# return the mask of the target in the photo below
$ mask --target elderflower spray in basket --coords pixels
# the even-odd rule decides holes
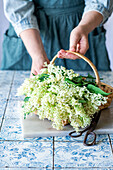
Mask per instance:
[[[76,73],[72,70],[68,70],[64,67],[54,66],[54,62],[57,57],[56,55],[49,65],[45,64],[45,68],[41,69],[41,73],[35,76],[35,75],[31,78],[27,78],[22,85],[18,90],[18,95],[25,95],[25,98],[22,104],[22,113],[24,114],[24,118],[26,118],[26,115],[33,113],[37,114],[39,117],[39,119],[43,119],[47,118],[47,119],[52,121],[52,126],[58,130],[62,130],[64,125],[69,124],[78,132],[80,127],[82,128],[86,127],[91,124],[92,119],[95,113],[100,110],[109,106],[112,100],[113,96],[113,88],[107,84],[101,83],[97,70],[91,61],[84,56],[78,53],[70,52],[77,55],[86,61],[92,68],[94,72],[96,77],[96,82],[95,78],[88,74],[88,76],[82,76]]]

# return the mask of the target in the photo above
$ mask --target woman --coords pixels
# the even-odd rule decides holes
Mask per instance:
[[[105,31],[102,25],[107,19],[110,15],[113,7],[113,3],[109,0],[105,0],[103,5],[102,0],[53,0],[47,1],[49,0],[4,0],[4,7],[6,16],[11,23],[9,27],[4,36],[3,46],[3,50],[2,69],[30,70],[31,68],[31,73],[38,74],[43,65],[46,60],[47,64],[59,50],[62,49],[69,49],[73,51],[77,51],[85,55],[94,63],[98,70],[104,70],[102,71],[110,70],[110,65],[105,45]],[[60,65],[64,66],[68,69],[81,70],[91,70],[87,63],[82,60],[76,60],[56,59],[56,65]],[[65,51],[61,50],[58,54],[59,57],[64,58],[66,57],[69,58],[69,54],[65,53]],[[73,59],[78,58],[70,54],[70,58]],[[88,47],[90,49],[87,51]]]

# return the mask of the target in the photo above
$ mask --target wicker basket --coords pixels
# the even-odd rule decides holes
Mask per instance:
[[[107,102],[105,105],[102,105],[98,108],[101,110],[106,108],[111,104],[113,96],[113,91],[113,87],[110,86],[102,82],[100,82],[100,78],[97,70],[95,66],[88,58],[84,56],[79,53],[75,52],[72,52],[67,50],[67,52],[74,54],[79,57],[86,61],[91,67],[93,70],[96,77],[96,82],[97,86],[103,90],[104,91],[108,93],[112,92],[111,94],[106,97],[108,97]],[[69,123],[68,120],[66,120],[64,121],[63,119],[63,125],[67,125]],[[52,59],[51,64],[53,64],[57,57],[57,55]]]

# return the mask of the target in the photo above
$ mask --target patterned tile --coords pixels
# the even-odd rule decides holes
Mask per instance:
[[[113,152],[113,134],[110,134],[111,146],[112,144],[111,148],[112,146],[112,154]]]
[[[77,142],[55,142],[55,158],[54,156],[55,162],[55,167],[113,167],[113,159],[111,151],[110,145],[108,142],[104,142],[98,143],[98,145],[87,147],[82,144],[83,143]]]
[[[8,103],[7,108],[5,114],[5,119],[10,118],[11,119],[16,118],[20,118],[20,114],[19,101],[15,100],[9,100]]]
[[[5,141],[0,141],[0,167],[5,168],[6,166],[9,168],[15,168],[20,167],[18,168],[24,167],[22,168],[29,167],[52,167],[52,154],[53,156],[52,142],[38,142],[28,141],[24,142],[20,141],[19,142]]]
[[[1,128],[1,123],[4,112],[4,111],[6,104],[7,101],[2,99],[0,101],[0,126]]]
[[[22,168],[14,168],[16,167],[12,168],[13,167],[9,168],[0,168],[0,170],[25,170],[29,169],[32,170],[36,170],[36,168],[27,168],[28,167],[24,168],[20,167]],[[45,169],[43,168],[37,168],[39,170]],[[46,169],[48,169],[47,167]],[[4,166],[5,166],[5,165],[4,164]],[[6,165],[6,167],[7,167],[7,166]]]
[[[14,77],[13,83],[11,91],[10,98],[12,100],[23,100],[24,98],[24,96],[17,96],[16,93],[17,95],[17,90],[22,84],[27,77],[28,79],[30,75],[30,71],[16,71]]]
[[[9,99],[12,100],[20,100],[20,101],[24,99],[24,96],[17,96],[17,89],[20,87],[17,85],[12,85],[11,91]]]
[[[6,71],[0,71],[0,100],[2,98],[3,99],[7,99],[9,92],[11,84],[13,77],[14,71],[8,71],[10,72]]]
[[[23,100],[24,98],[23,96],[19,96],[15,95],[17,94],[17,89],[21,86],[25,79],[29,77],[30,73],[29,71],[16,71],[15,74],[12,87],[10,97],[11,100]]]
[[[29,168],[25,167],[27,168],[20,167],[22,168],[17,168],[13,167],[15,168],[0,168],[0,170],[53,170],[53,168],[51,167],[42,168],[40,167],[36,168],[38,167],[33,168],[29,167],[31,168],[27,167]]]
[[[110,134],[110,138],[112,142],[113,140],[113,134]]]
[[[22,133],[21,124],[20,119],[4,119],[3,122],[2,129],[1,127],[0,139],[3,140],[23,140]]]
[[[83,134],[83,135],[77,138],[73,138],[69,136],[59,137],[55,137],[55,141],[63,141],[70,142],[68,141],[73,142],[71,141],[75,142],[73,141],[83,142],[85,134]],[[108,135],[101,135],[97,134],[96,138],[97,136],[96,140],[97,142],[101,142],[104,141],[102,142],[107,141],[110,139],[108,139]],[[91,137],[92,139],[92,136],[90,136],[89,139],[89,141]]]
[[[13,99],[19,100],[23,100],[24,97],[22,96],[17,96],[16,93],[17,95],[17,90],[22,84],[27,77],[28,79],[30,75],[30,71],[16,71],[15,74],[12,87],[10,97],[10,99],[14,100]]]
[[[19,118],[19,113],[17,105],[19,100],[23,100],[23,97],[17,97],[16,95],[18,87],[24,82],[25,78],[29,77],[30,73],[29,71],[16,71],[15,74],[10,97],[11,100],[8,103],[7,109],[5,114],[5,118],[3,124],[0,134],[0,149],[0,169],[7,167],[16,169],[17,168],[26,169],[29,167],[40,167],[48,167],[49,170],[52,165],[52,143],[53,137],[47,138],[41,138],[43,137],[30,139],[29,138],[25,139],[22,135],[21,122]],[[111,149],[109,144],[107,135],[97,135],[97,145],[92,147],[87,147],[83,146],[83,142],[84,136],[77,139],[74,139],[68,136],[66,137],[55,137],[55,169],[62,169],[59,167],[66,167],[66,170],[69,169],[69,170],[76,168],[80,170],[85,169],[96,169],[96,167],[101,167],[98,169],[106,169],[109,167],[113,167],[113,161],[111,153]],[[12,79],[14,71],[3,71],[5,72],[0,71],[0,98],[7,99]],[[113,86],[112,76],[113,78],[113,72],[99,72],[100,76],[105,80],[102,81]],[[2,118],[4,108],[5,106],[6,100],[0,102],[0,115]],[[110,135],[112,143],[113,145],[113,135]],[[84,72],[84,75],[87,75],[87,72]],[[14,140],[12,141],[3,141],[5,140]],[[83,72],[79,72],[79,73],[83,75]],[[38,142],[40,141],[48,141],[46,142]],[[93,75],[92,71],[89,73]],[[106,168],[101,168],[105,166]]]
[[[5,86],[5,88],[4,89],[0,90],[0,97],[1,99],[7,99],[9,95],[9,90],[10,90],[10,87],[7,87]],[[7,89],[7,90],[6,89]],[[5,90],[6,90],[6,91]]]
[[[90,168],[84,167],[80,168],[76,168],[68,167],[70,168],[65,167],[65,169],[63,166],[62,170],[111,170],[111,168],[94,168],[96,167],[91,168],[90,166]],[[59,167],[55,168],[53,169],[55,170],[61,170],[61,168],[57,168]]]
[[[0,135],[0,138],[4,140],[32,140],[47,141],[51,141],[54,139],[51,137],[46,137],[30,138],[23,138],[21,124],[20,114],[20,110],[19,105],[20,105],[19,101],[13,100],[9,100],[5,114],[5,119],[4,119]]]
[[[0,69],[0,86],[4,85],[3,86],[5,85],[3,84],[7,84],[8,86],[10,80],[11,83],[12,79],[13,75],[14,75],[14,71],[4,71],[6,70],[2,71]]]
[[[51,137],[46,137],[30,138],[23,138],[21,125],[21,121],[20,119],[16,119],[12,118],[13,119],[4,119],[0,134],[0,140],[27,140],[31,141],[29,140],[34,141],[53,141],[53,138]]]
[[[107,72],[99,72],[100,77],[104,78],[103,79],[102,82],[103,82],[112,86],[113,86],[113,72],[109,72],[111,71]]]
[[[14,78],[13,85],[15,85],[19,87],[24,81],[27,77],[28,79],[30,75],[30,71],[16,71],[15,74]]]

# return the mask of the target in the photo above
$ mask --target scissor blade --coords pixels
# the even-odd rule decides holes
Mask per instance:
[[[96,113],[96,114],[93,119],[91,123],[91,126],[89,127],[93,128],[93,131],[95,129],[99,120],[101,114],[101,110],[97,112]]]

